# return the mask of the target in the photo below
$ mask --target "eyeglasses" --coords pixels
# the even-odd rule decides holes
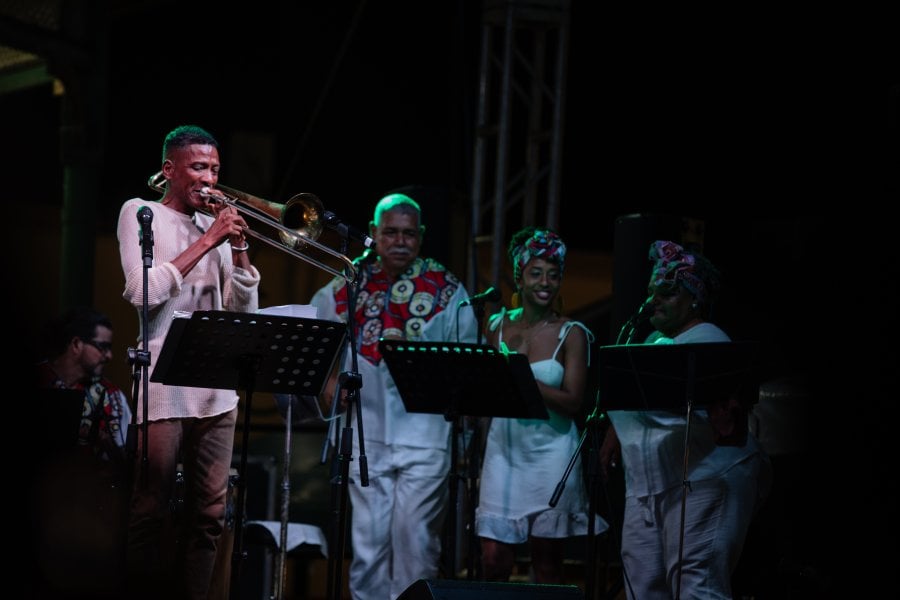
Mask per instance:
[[[90,345],[96,348],[99,352],[103,353],[108,352],[112,352],[112,343],[107,341],[83,340],[85,343]]]

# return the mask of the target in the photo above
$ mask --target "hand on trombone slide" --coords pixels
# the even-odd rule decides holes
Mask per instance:
[[[206,200],[207,210],[215,219],[208,232],[217,242],[217,245],[228,241],[233,251],[237,253],[246,251],[249,247],[246,238],[246,233],[248,229],[248,224],[237,208],[227,202],[227,196],[222,195],[219,191],[205,186],[200,192]]]

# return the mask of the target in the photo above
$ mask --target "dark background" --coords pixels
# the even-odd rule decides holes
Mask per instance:
[[[198,123],[216,135],[223,147],[222,183],[237,187],[234,173],[260,187],[247,191],[281,202],[301,190],[317,193],[329,209],[362,226],[370,219],[371,204],[387,190],[416,183],[470,194],[481,11],[479,2],[416,2],[302,3],[264,0],[231,8],[219,2],[115,2],[109,25],[109,82],[102,192],[97,200],[101,224],[112,228],[123,198],[153,195],[144,182],[159,167],[161,139],[175,124]],[[607,9],[593,2],[575,1],[572,6],[560,229],[571,246],[611,251],[615,216],[637,212],[657,212],[698,217],[734,216],[736,226],[757,220],[820,216],[839,221],[879,205],[867,193],[851,205],[843,195],[877,182],[893,155],[873,152],[871,136],[886,133],[890,86],[897,84],[896,45],[874,18],[830,31],[821,14],[723,14]],[[20,203],[59,203],[62,186],[58,149],[60,101],[44,86],[2,96],[4,164],[10,169],[6,191]],[[871,161],[865,172],[850,171],[848,160]]]
[[[811,11],[619,7],[580,0],[573,2],[560,231],[572,249],[612,254],[617,217],[634,213],[697,217],[706,221],[705,251],[725,274],[726,289],[718,321],[735,338],[765,342],[764,376],[803,378],[810,399],[803,419],[814,437],[793,481],[804,558],[826,577],[872,591],[890,584],[896,552],[872,551],[871,536],[895,548],[896,530],[896,390],[897,276],[894,214],[900,193],[898,127],[898,43],[881,15],[833,14]],[[406,185],[430,186],[467,196],[471,190],[481,2],[296,2],[261,0],[234,7],[218,2],[117,2],[110,21],[108,98],[101,189],[96,204],[98,233],[113,233],[121,202],[132,197],[154,198],[145,181],[159,168],[162,139],[176,125],[195,122],[213,132],[222,146],[222,183],[280,202],[301,191],[317,193],[328,209],[361,228],[370,220],[373,203],[389,190]],[[61,103],[46,85],[0,96],[1,158],[9,228],[17,228],[17,205],[62,206]],[[9,260],[30,261],[9,248]],[[10,294],[29,296],[12,283]]]

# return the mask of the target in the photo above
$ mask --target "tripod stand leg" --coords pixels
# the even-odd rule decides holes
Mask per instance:
[[[338,484],[340,486],[338,511],[336,516],[337,524],[334,530],[333,544],[329,547],[329,583],[331,587],[328,597],[337,600],[341,600],[342,596],[343,576],[343,570],[342,565],[346,538],[347,514],[349,502],[349,464],[352,459],[352,441],[353,429],[349,427],[344,427],[340,441],[341,452],[338,459],[340,472]]]
[[[469,549],[467,559],[467,580],[480,580],[482,576],[480,556],[480,542],[475,529],[475,515],[479,497],[479,489],[478,485],[480,464],[483,451],[482,431],[486,431],[491,420],[487,418],[485,424],[478,417],[471,420],[473,432],[469,439],[469,451],[467,456],[468,476],[468,494],[469,504],[467,529],[469,536]]]
[[[252,400],[254,389],[254,379],[251,374],[255,372],[256,362],[251,357],[241,374],[243,386],[246,390],[240,462],[237,480],[238,491],[237,502],[235,509],[235,539],[233,548],[230,593],[230,598],[236,598],[239,593],[239,585],[242,563],[244,557],[243,544],[243,533],[246,492],[246,471],[250,429],[250,418],[252,410]]]
[[[290,475],[292,440],[292,406],[297,396],[292,396],[287,404],[285,422],[286,420],[284,457],[281,504],[281,523],[278,562],[277,560],[274,600],[282,600],[286,575],[286,559],[289,518],[290,490]]]
[[[450,499],[448,512],[447,541],[445,545],[447,550],[447,579],[455,579],[457,574],[456,556],[457,552],[457,538],[456,534],[459,505],[459,477],[457,465],[458,451],[458,437],[460,433],[460,420],[458,416],[451,416],[452,427],[451,434],[451,446],[449,484],[449,495]]]

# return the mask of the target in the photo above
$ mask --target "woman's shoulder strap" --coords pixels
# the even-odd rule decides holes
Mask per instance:
[[[595,341],[595,337],[588,327],[578,321],[572,320],[568,320],[561,326],[558,337],[559,342],[554,352],[553,357],[555,359],[558,352],[565,340],[572,327],[578,327],[584,331],[587,338],[587,365],[590,366],[590,346]]]

